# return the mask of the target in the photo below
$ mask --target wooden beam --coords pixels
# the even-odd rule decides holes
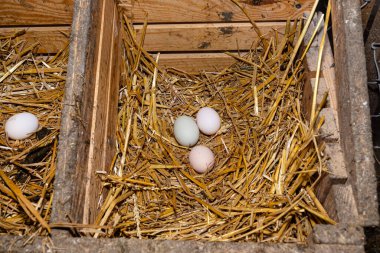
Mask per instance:
[[[195,22],[237,22],[248,21],[247,17],[242,12],[231,0],[184,0],[180,1],[176,0],[124,0],[121,5],[127,12],[128,17],[134,22],[143,23],[147,13],[149,23],[172,23]],[[310,11],[314,0],[285,1],[269,0],[263,0],[258,4],[254,4],[255,1],[239,1],[245,9],[250,17],[257,21],[285,21],[289,19],[295,19],[301,15],[306,11]]]
[[[0,26],[18,26],[41,25],[70,25],[71,23],[73,12],[73,6],[74,0],[30,0],[26,1],[4,0],[0,0]]]

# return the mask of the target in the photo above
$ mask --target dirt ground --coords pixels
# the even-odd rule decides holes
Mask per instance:
[[[374,151],[376,162],[376,166],[378,186],[378,193],[380,196],[380,91],[380,84],[369,84],[368,89],[371,108],[373,141],[374,147]],[[368,38],[365,42],[365,50],[367,61],[367,73],[369,82],[374,82],[378,78],[373,56],[374,52],[371,47],[373,42],[380,43],[380,11],[378,11],[372,25],[371,29],[366,29],[369,31]],[[371,253],[380,252],[380,227],[376,227],[372,228],[366,228],[365,232],[366,234],[366,251]],[[370,19],[370,15],[376,1],[380,1],[380,0],[372,0],[370,4],[365,7],[362,12],[363,27],[364,31]],[[380,61],[380,47],[377,51],[377,60]]]

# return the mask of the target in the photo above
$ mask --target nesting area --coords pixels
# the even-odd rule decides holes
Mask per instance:
[[[41,55],[37,53],[38,43],[29,43],[23,38],[24,30],[11,35],[0,35],[0,160],[0,234],[27,235],[46,235],[50,230],[48,224],[50,216],[53,196],[53,184],[55,172],[55,162],[57,151],[58,136],[60,127],[60,119],[65,82],[66,69],[68,60],[68,48],[64,49],[55,55]],[[39,120],[38,131],[28,138],[21,140],[11,140],[6,134],[4,128],[5,123],[13,114],[27,112],[36,115]]]
[[[122,79],[120,88],[117,139],[118,151],[114,158],[110,173],[100,172],[107,194],[100,200],[101,206],[95,223],[104,228],[93,235],[97,237],[114,237],[222,241],[291,242],[304,242],[316,224],[334,224],[315,195],[315,188],[320,178],[327,170],[323,153],[325,145],[317,133],[325,120],[317,115],[326,101],[327,93],[319,104],[314,102],[311,120],[307,120],[303,108],[303,89],[305,73],[303,66],[303,52],[300,48],[297,61],[295,48],[303,38],[301,19],[287,24],[285,35],[275,31],[271,35],[254,42],[250,52],[245,54],[229,54],[237,62],[219,72],[203,72],[191,74],[175,69],[161,69],[159,54],[153,56],[144,50],[143,44],[147,23],[138,38],[132,24],[123,14],[123,28],[121,32],[123,43]],[[221,117],[221,129],[213,136],[201,135],[198,143],[208,146],[216,155],[215,166],[203,175],[195,172],[189,164],[189,148],[180,146],[174,138],[173,129],[174,120],[181,115],[195,116],[199,109],[205,106],[215,109]]]

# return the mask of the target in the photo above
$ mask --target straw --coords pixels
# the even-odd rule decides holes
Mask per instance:
[[[53,187],[60,121],[68,53],[67,47],[56,55],[42,55],[36,54],[38,43],[31,44],[23,38],[25,31],[20,31],[8,36],[0,36],[0,84],[2,88],[0,95],[0,143],[1,147],[0,158],[0,234],[25,235],[35,236],[49,234],[51,229],[49,223],[53,194]],[[38,117],[40,126],[37,133],[24,140],[12,140],[7,137],[4,128],[6,120],[15,114],[22,112],[30,112]]]
[[[299,20],[288,24],[281,41],[275,33],[273,37],[259,36],[264,46],[261,51],[255,48],[245,55],[226,54],[236,59],[235,63],[219,72],[202,72],[190,74],[176,69],[164,69],[160,67],[159,53],[153,58],[143,47],[143,41],[147,33],[147,21],[140,33],[136,33],[130,20],[122,13],[123,64],[122,73],[123,78],[120,88],[117,136],[118,150],[109,173],[99,174],[109,192],[101,207],[94,226],[101,226],[93,237],[118,237],[183,240],[278,242],[304,242],[316,224],[335,224],[318,200],[315,191],[315,186],[326,171],[325,157],[321,155],[325,146],[321,140],[315,138],[324,120],[317,118],[324,101],[315,101],[320,104],[315,111],[316,124],[310,125],[303,115],[301,105],[305,73],[301,63],[306,53],[297,54],[316,7],[317,1],[309,18],[303,27]],[[201,135],[198,144],[206,145],[217,155],[214,167],[204,174],[198,174],[191,167],[188,160],[189,148],[180,146],[174,138],[173,129],[174,120],[183,114],[195,117],[198,110],[205,106],[213,107],[222,119],[221,129],[213,136]],[[304,48],[309,49],[314,35]],[[296,59],[296,55],[302,55],[302,59]],[[103,226],[113,226],[109,230]],[[236,1],[232,0],[237,5],[244,10]]]

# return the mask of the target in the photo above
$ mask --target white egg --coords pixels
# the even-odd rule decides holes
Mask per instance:
[[[31,135],[36,132],[39,126],[38,118],[34,115],[30,113],[26,112],[22,112],[24,113],[19,113],[14,115],[7,120],[5,124],[5,131],[8,137],[15,140],[21,140],[27,138]]]
[[[190,164],[193,169],[199,173],[204,173],[208,170],[213,167],[215,159],[213,152],[207,147],[202,145],[198,145],[193,148],[192,149],[189,155],[189,158]]]
[[[195,121],[192,117],[186,116],[180,116],[175,120],[174,127],[174,134],[177,141],[180,145],[189,147],[193,146],[198,142],[199,136],[199,130],[197,125]]]
[[[215,134],[219,130],[221,123],[220,117],[219,116],[217,112],[213,109],[209,107],[204,107],[199,110],[196,117],[197,123],[198,126],[201,132],[207,135],[211,135]]]

